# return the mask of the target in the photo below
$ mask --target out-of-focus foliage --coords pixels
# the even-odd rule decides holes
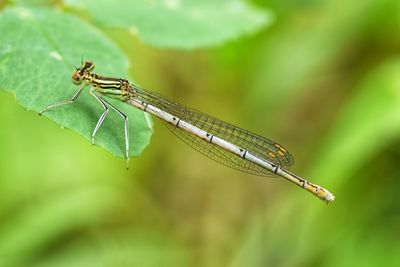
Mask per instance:
[[[363,180],[356,182],[357,186],[351,181],[360,177],[357,173],[368,162],[374,162],[374,157],[383,151],[388,144],[395,143],[400,133],[400,75],[400,58],[395,58],[367,73],[365,80],[355,87],[354,95],[350,96],[338,114],[337,121],[332,125],[332,129],[325,139],[324,143],[317,151],[318,157],[314,157],[313,165],[309,172],[308,177],[326,176],[329,181],[329,186],[337,195],[339,207],[360,208],[356,203],[363,202],[373,205],[377,197],[369,187],[381,182],[383,174],[365,175]],[[389,238],[385,232],[376,232],[369,242],[363,242],[365,232],[360,231],[360,225],[365,224],[365,220],[375,220],[374,213],[368,214],[367,210],[362,211],[358,210],[351,213],[348,218],[335,218],[333,214],[326,211],[321,211],[321,207],[313,208],[300,211],[305,214],[295,221],[297,226],[287,231],[286,226],[278,225],[272,235],[269,235],[268,243],[273,247],[289,246],[291,241],[287,240],[282,241],[277,233],[283,231],[282,227],[286,229],[285,234],[299,236],[299,246],[294,249],[297,253],[301,253],[301,258],[296,254],[284,259],[289,263],[300,261],[305,262],[312,261],[315,256],[309,248],[318,246],[319,250],[327,251],[327,266],[344,266],[350,261],[352,266],[368,266],[370,262],[377,261],[370,266],[378,266],[382,263],[382,259],[376,258],[372,253],[374,249],[381,249],[387,266],[398,262],[396,256],[391,259],[390,255],[396,254],[392,243],[384,243],[377,247],[374,243],[381,239]],[[260,244],[260,237],[265,226],[265,219],[255,222],[246,245],[242,249],[245,256],[239,255],[235,266],[242,266],[251,259],[257,259],[258,253],[253,253]],[[364,262],[360,265],[360,259],[348,259],[341,256],[348,249],[342,249],[335,239],[341,240],[345,245],[358,247],[356,251],[350,249],[359,256],[364,250],[369,251],[362,256]],[[337,230],[333,231],[320,224],[325,221],[330,222],[335,222]],[[395,189],[388,188],[385,194],[389,194],[386,199],[391,198],[395,201]],[[275,255],[263,255],[262,259],[271,264],[270,259]],[[393,201],[392,207],[388,206],[379,208],[386,210],[397,209]],[[289,214],[280,215],[280,220],[289,220]],[[290,208],[294,208],[294,198],[291,203],[286,203]],[[308,238],[300,237],[303,235],[316,235]],[[388,224],[396,224],[397,218],[387,218],[396,220]],[[396,174],[385,174],[393,179]],[[268,214],[267,218],[275,216],[273,212]],[[338,253],[336,257],[330,257],[334,252]],[[369,185],[359,185],[363,181]],[[376,210],[378,214],[383,211]]]
[[[112,7],[92,13],[106,2],[98,1],[99,7],[82,9],[72,5],[87,2],[70,1],[67,9],[61,8],[60,16],[76,17],[85,28],[95,29],[96,35],[80,36],[83,43],[91,43],[102,35],[112,49],[105,55],[97,45],[81,47],[63,32],[54,32],[49,35],[63,34],[65,46],[74,52],[68,55],[68,64],[78,64],[81,56],[99,57],[98,72],[119,76],[125,75],[126,59],[130,59],[130,76],[142,85],[185,104],[275,140],[289,148],[296,161],[293,171],[331,190],[338,198],[327,206],[313,196],[281,179],[267,179],[244,174],[219,165],[190,149],[156,122],[151,143],[139,158],[131,161],[130,170],[126,171],[124,161],[101,149],[88,146],[88,142],[73,132],[64,130],[33,112],[22,109],[9,93],[0,93],[0,266],[224,266],[399,266],[400,220],[397,193],[399,186],[400,128],[400,2],[394,0],[372,1],[271,1],[239,2],[246,7],[256,6],[257,13],[247,13],[250,21],[257,21],[263,7],[274,14],[275,22],[269,29],[214,48],[186,51],[193,41],[200,40],[195,27],[185,33],[188,46],[185,51],[156,49],[140,35],[144,29],[159,29],[160,36],[173,34],[175,19],[168,25],[157,25],[166,15],[150,8],[152,17],[146,16],[139,23],[153,22],[140,29],[138,38],[122,29],[130,25],[128,16],[109,19],[125,23],[107,25],[107,17],[98,12],[115,12]],[[37,101],[50,102],[74,87],[69,80],[70,70],[64,65],[57,69],[61,77],[42,77],[46,66],[56,69],[57,65],[33,46],[31,51],[13,55],[18,66],[25,62],[38,76],[26,81],[26,72],[20,73],[3,64],[0,89],[11,89],[10,85],[27,83],[26,91],[18,87],[26,103],[35,92],[35,87],[49,92]],[[221,15],[221,20],[210,19],[216,26],[209,33],[225,41],[231,40],[217,29],[227,27],[225,19],[232,14],[223,8],[215,9],[210,0],[208,7]],[[69,106],[56,114],[67,113],[94,117],[86,126],[89,133],[96,116]],[[187,4],[202,7],[204,1],[163,1],[165,5]],[[50,40],[35,32],[41,25],[33,22],[28,36]],[[6,39],[0,36],[0,51],[7,51],[6,43],[17,39],[12,35]],[[238,36],[246,33],[248,25],[245,19],[235,31]],[[132,26],[144,12],[139,9],[132,11]],[[90,98],[82,98],[81,107],[95,105]],[[88,24],[104,26],[103,33]],[[140,6],[153,1],[132,1]],[[192,23],[175,26],[190,29]],[[21,32],[16,25],[7,31]],[[6,54],[0,52],[0,62],[4,62]],[[166,42],[180,39],[178,34]],[[2,34],[5,25],[0,21]]]
[[[215,1],[211,0],[195,1],[167,0],[139,1],[119,0],[117,4],[114,0],[99,1],[95,0],[67,0],[72,5],[76,5],[86,10],[100,25],[108,27],[120,27],[128,29],[145,43],[151,45],[162,48],[187,49],[199,48],[219,44],[238,37],[246,33],[254,33],[271,22],[272,16],[264,10],[257,9],[240,0],[223,0]]]

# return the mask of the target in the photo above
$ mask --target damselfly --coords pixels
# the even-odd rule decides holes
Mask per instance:
[[[100,103],[104,110],[97,122],[92,134],[92,143],[110,108],[116,111],[124,120],[125,150],[125,156],[128,161],[129,142],[128,117],[105,99],[104,96],[120,100],[139,109],[149,113],[161,119],[170,130],[181,139],[195,149],[216,161],[232,168],[245,172],[261,176],[271,176],[278,175],[307,190],[328,203],[335,199],[329,191],[302,178],[286,170],[293,164],[293,159],[289,152],[281,145],[270,140],[237,127],[206,114],[186,107],[176,102],[132,84],[127,79],[102,76],[91,72],[95,66],[91,61],[82,62],[82,66],[74,71],[72,77],[74,84],[83,84],[70,100],[65,100],[48,106],[38,114],[53,108],[72,103],[77,99],[84,88],[91,85],[90,94]]]

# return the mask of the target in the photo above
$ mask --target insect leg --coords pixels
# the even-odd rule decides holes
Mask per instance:
[[[99,119],[94,131],[92,137],[94,140],[94,136],[100,127],[104,120],[104,119],[108,113],[108,107],[111,107],[120,116],[124,119],[124,127],[125,147],[125,157],[127,161],[127,168],[128,170],[129,154],[129,122],[128,118],[125,114],[110,103],[103,98],[97,95],[94,91],[95,90],[90,90],[90,92],[102,105],[105,109],[105,110]]]
[[[74,103],[75,101],[79,96],[82,91],[88,84],[89,83],[85,83],[85,84],[81,86],[78,90],[73,96],[72,98],[68,100],[64,100],[60,102],[59,102],[49,105],[39,112],[39,115],[41,115],[48,110],[51,109],[64,105],[66,105]]]
[[[104,112],[101,115],[97,123],[91,136],[91,140],[92,144],[94,144],[95,136],[98,130],[101,126],[103,122],[109,111],[109,109],[107,105],[108,103],[103,99],[94,93],[94,89],[91,89],[90,92],[93,97],[95,97],[102,106],[104,108]]]

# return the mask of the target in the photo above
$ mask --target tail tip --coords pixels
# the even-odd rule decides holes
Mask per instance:
[[[325,198],[325,200],[328,204],[329,203],[335,199],[335,197],[332,193],[328,192],[327,193],[327,194]]]

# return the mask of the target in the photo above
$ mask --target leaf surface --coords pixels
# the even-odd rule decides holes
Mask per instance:
[[[41,8],[7,8],[0,16],[0,75],[0,89],[12,92],[20,104],[28,110],[40,111],[48,105],[64,99],[69,99],[80,88],[71,82],[71,76],[74,66],[79,66],[82,59],[89,59],[97,64],[96,73],[119,77],[127,77],[127,71],[128,63],[120,49],[97,30],[76,17],[52,10]],[[44,115],[63,127],[74,130],[89,140],[97,121],[103,110],[97,101],[89,94],[88,90],[84,90],[76,103],[47,111]],[[147,114],[118,101],[110,101],[129,117],[130,127],[130,156],[137,156],[149,142],[151,134],[151,123]],[[120,157],[124,157],[124,144],[123,119],[111,111],[96,136],[95,143]]]

